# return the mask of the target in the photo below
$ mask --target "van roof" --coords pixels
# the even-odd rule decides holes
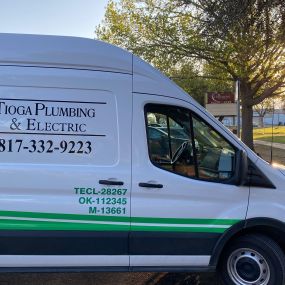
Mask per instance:
[[[175,84],[161,73],[150,65],[126,50],[104,42],[97,40],[75,37],[61,36],[39,35],[18,34],[0,33],[0,65],[27,66],[53,67],[92,70],[97,70],[133,74],[133,92],[163,95],[171,93],[182,99],[193,102],[194,100],[184,92]]]
[[[213,120],[213,116],[204,111],[205,109],[173,82],[160,72],[149,64],[125,50],[107,43],[97,40],[74,37],[39,35],[16,34],[0,33],[0,66],[22,66],[51,67],[92,70],[98,70],[123,73],[133,75],[132,84],[134,93],[162,95],[162,96],[173,97],[186,101],[195,106]],[[215,120],[215,123],[225,129],[220,121]],[[228,129],[227,133],[234,136]]]
[[[132,54],[122,49],[106,43],[96,40],[72,37],[39,35],[13,34],[0,34],[0,65],[16,65],[37,66],[52,67],[73,68],[99,70],[126,73],[132,73]]]
[[[195,104],[195,101],[164,75],[149,64],[125,50],[115,46],[98,40],[76,37],[41,35],[18,34],[0,33],[0,66],[22,66],[49,67],[104,71],[124,73],[133,75],[133,92],[162,95],[173,94],[176,98],[180,98],[191,102]]]
[[[98,70],[123,73],[128,74],[133,74],[133,91],[143,93],[165,94],[171,92],[178,97],[194,101],[170,80],[150,65],[126,50],[98,40],[88,39],[76,37],[41,35],[18,34],[0,33],[0,65],[48,67],[67,68],[89,70]]]

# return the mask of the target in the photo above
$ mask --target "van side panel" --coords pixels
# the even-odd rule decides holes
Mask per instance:
[[[128,266],[128,238],[130,210],[131,152],[131,76],[126,74],[66,69],[22,67],[0,67],[0,180],[0,255],[13,256],[17,259],[19,255],[31,256],[22,265],[15,262],[15,266],[34,266],[38,259],[40,266],[49,266],[51,262],[42,256],[48,255],[67,256],[90,256],[88,266],[116,266]],[[80,260],[71,262],[59,257],[54,266],[76,266],[81,264]],[[13,257],[8,257],[6,266],[13,266]],[[5,260],[0,265],[5,266]]]

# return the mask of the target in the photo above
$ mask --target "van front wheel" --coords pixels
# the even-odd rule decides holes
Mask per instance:
[[[285,257],[283,251],[276,242],[266,236],[257,234],[252,234],[243,236],[233,241],[225,250],[222,255],[218,270],[222,283],[228,285],[283,285],[285,281]]]

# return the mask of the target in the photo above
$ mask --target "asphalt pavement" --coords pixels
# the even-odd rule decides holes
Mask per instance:
[[[0,285],[114,285],[112,284],[121,285],[218,285],[215,274],[187,274],[183,273],[179,274],[155,273],[147,273],[142,273],[6,273],[0,274]]]
[[[266,142],[268,141],[255,140],[254,143],[257,144],[258,144],[271,147],[271,144],[273,148],[277,148],[285,150],[285,144],[281,143],[276,143]]]

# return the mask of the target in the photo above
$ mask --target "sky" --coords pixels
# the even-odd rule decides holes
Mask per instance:
[[[97,26],[103,18],[106,5],[109,0],[0,0],[0,33],[16,33],[37,34],[54,35],[75,36],[89,38],[94,38],[95,36],[94,32],[96,24]]]

